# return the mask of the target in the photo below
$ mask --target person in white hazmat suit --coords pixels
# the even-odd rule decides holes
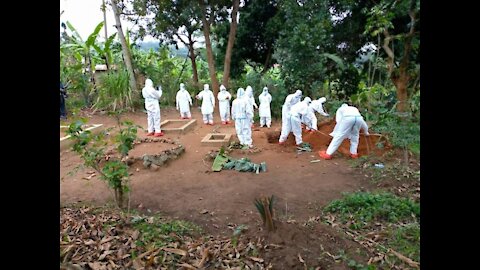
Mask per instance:
[[[260,127],[263,127],[265,124],[269,129],[271,125],[271,115],[270,104],[272,100],[272,96],[269,94],[268,89],[267,87],[264,87],[262,92],[263,93],[258,96],[260,104],[259,109],[260,123]]]
[[[180,115],[181,119],[191,119],[191,116],[190,107],[192,104],[192,99],[189,92],[185,89],[185,87],[184,83],[180,83],[180,88],[176,95],[176,109],[180,111]]]
[[[217,96],[219,103],[219,107],[220,117],[223,125],[229,124],[230,118],[230,106],[231,94],[227,91],[225,86],[221,84],[220,89],[220,91]]]
[[[336,124],[333,131],[329,134],[330,136],[334,137],[337,133],[339,125],[338,125],[343,116],[343,112],[344,108],[348,107],[348,104],[344,103],[337,109],[335,116],[336,120]],[[350,139],[350,137],[347,138]]]
[[[159,99],[160,99],[162,95],[162,90],[160,85],[158,91],[153,87],[153,83],[151,79],[146,79],[144,88],[142,90],[142,95],[145,100],[145,108],[147,111],[147,115],[148,131],[147,136],[152,136],[159,137],[165,135],[161,131],[160,126],[160,122],[161,118],[160,113]]]
[[[292,106],[297,103],[301,100],[302,92],[301,90],[296,90],[296,92],[287,96],[285,99],[285,101],[282,107],[282,127],[283,125],[283,121],[286,117]]]
[[[292,94],[287,95],[287,98],[286,96],[285,101],[282,107],[282,130],[286,129],[287,127],[288,113],[289,113],[292,106],[297,103],[301,100],[302,92],[301,90],[296,90],[296,92]]]
[[[197,99],[202,100],[201,113],[202,111],[204,125],[205,124],[210,125],[213,125],[213,113],[215,106],[215,100],[214,96],[212,92],[209,88],[209,84],[204,84],[204,90],[201,91],[196,97]]]
[[[245,94],[251,106],[252,106],[252,111],[254,111],[253,108],[258,109],[258,105],[256,103],[255,99],[253,95],[253,88],[249,85],[248,85],[245,90]],[[251,121],[251,122],[253,128],[254,121],[252,116]]]
[[[243,88],[238,88],[237,93],[237,97],[232,103],[231,116],[235,123],[235,127],[238,139],[242,145],[246,145],[252,148],[251,126],[251,122],[250,122],[253,117],[253,111],[248,99]]]
[[[317,100],[314,100],[310,103],[309,108],[309,114],[308,112],[306,123],[307,121],[306,129],[307,131],[312,132],[318,129],[317,124],[318,119],[317,118],[315,114],[315,112],[317,112],[322,115],[329,118],[329,114],[324,111],[323,105],[326,101],[326,97],[322,97]]]
[[[302,122],[306,125],[305,120],[309,112],[308,107],[312,100],[308,97],[305,97],[304,100],[293,105],[288,114],[286,118],[285,128],[282,124],[281,136],[280,134],[279,143],[280,145],[284,144],[290,132],[294,134],[297,147],[302,144],[302,130],[301,126]]]
[[[334,136],[327,149],[328,150],[319,151],[319,156],[324,159],[331,159],[332,155],[346,138],[350,138],[350,158],[358,158],[358,154],[357,152],[359,140],[359,136],[360,130],[364,130],[366,136],[369,136],[368,126],[361,115],[358,109],[353,106],[343,105],[337,110],[337,114],[341,116],[337,121],[337,131],[333,132]]]

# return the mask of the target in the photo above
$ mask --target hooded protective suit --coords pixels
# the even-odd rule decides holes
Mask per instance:
[[[224,85],[220,85],[220,91],[217,96],[219,103],[220,119],[221,117],[222,124],[227,124],[230,120],[230,105],[231,95],[226,89]]]
[[[246,87],[245,92],[246,98],[247,98],[249,102],[252,107],[252,112],[254,107],[257,109],[258,109],[258,105],[257,105],[253,95],[253,89],[250,85]],[[254,123],[253,116],[251,119],[251,123],[253,124]]]
[[[154,135],[151,133],[155,132],[155,134],[161,134],[160,123],[161,118],[160,115],[160,111],[159,100],[162,95],[162,91],[160,86],[158,91],[154,89],[152,79],[146,79],[144,88],[142,90],[142,95],[145,100],[145,108],[147,111],[148,135]]]
[[[302,92],[301,90],[297,90],[295,93],[288,95],[287,96],[284,103],[282,107],[282,130],[287,129],[287,122],[289,121],[288,116],[289,113],[292,106],[297,103],[301,100]]]
[[[306,129],[309,130],[314,129],[312,130],[317,130],[317,118],[315,114],[315,112],[317,112],[326,117],[330,115],[325,112],[323,108],[323,104],[326,100],[326,97],[322,97],[317,100],[313,100],[309,106],[309,112],[306,118]]]
[[[343,112],[346,107],[348,107],[348,104],[344,103],[337,109],[336,114],[336,124],[333,131],[329,134],[330,136],[335,137],[335,136],[337,133],[339,125],[339,123],[343,116]]]
[[[292,106],[285,122],[285,125],[282,125],[281,136],[280,134],[279,143],[285,142],[290,132],[293,132],[294,136],[295,136],[296,144],[299,145],[302,143],[302,134],[301,123],[304,122],[306,117],[308,113],[308,107],[312,100],[308,97],[305,97],[303,101],[297,103]]]
[[[209,84],[204,84],[204,90],[203,90],[197,95],[197,99],[202,100],[201,113],[202,111],[203,116],[203,120],[205,124],[208,124],[213,125],[213,113],[215,105],[215,100],[214,96],[212,92],[209,88]]]
[[[251,122],[250,122],[253,117],[253,111],[249,101],[246,96],[243,88],[239,88],[237,91],[237,95],[236,99],[232,103],[232,107],[231,114],[232,118],[235,122],[235,127],[238,139],[242,145],[246,145],[251,146],[252,144],[251,131]]]
[[[183,82],[182,84],[181,82],[179,91],[177,92],[176,99],[176,109],[180,111],[180,115],[182,119],[189,119],[191,118],[190,107],[192,105],[192,101],[191,97],[189,93],[185,88],[185,86]]]
[[[270,104],[272,100],[272,98],[268,91],[268,87],[264,87],[263,90],[262,94],[259,95],[259,100],[260,104],[259,109],[260,123],[260,127],[262,127],[266,124],[269,129],[271,125],[271,115]]]
[[[369,135],[368,130],[368,126],[361,115],[359,111],[356,107],[345,105],[347,106],[342,105],[337,111],[339,117],[337,117],[337,123],[335,128],[336,130],[333,138],[326,151],[326,155],[332,155],[346,138],[350,138],[350,154],[356,156],[359,140],[359,133],[362,128],[364,130],[366,135]]]

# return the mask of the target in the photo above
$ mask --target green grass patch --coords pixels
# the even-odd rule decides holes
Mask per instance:
[[[345,194],[344,198],[332,201],[329,205],[324,208],[324,211],[328,213],[336,213],[342,222],[349,222],[352,229],[357,229],[365,227],[369,223],[373,221],[386,221],[390,222],[407,221],[411,221],[414,217],[419,218],[420,214],[420,205],[409,199],[398,197],[390,193],[380,193],[376,194],[367,192],[357,192],[355,193]]]
[[[418,222],[414,222],[398,228],[391,233],[391,236],[388,240],[388,245],[393,249],[417,262],[421,261],[420,260],[420,226]]]
[[[194,235],[202,232],[200,227],[192,223],[181,220],[162,220],[159,216],[148,217],[134,216],[131,221],[134,228],[140,231],[140,236],[136,243],[139,246],[147,246],[162,247],[167,245],[168,243],[176,241],[183,236],[194,236]]]

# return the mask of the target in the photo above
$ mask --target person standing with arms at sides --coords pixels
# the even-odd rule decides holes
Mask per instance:
[[[235,126],[236,132],[241,145],[245,145],[251,148],[253,147],[252,143],[251,132],[251,124],[250,119],[253,118],[253,112],[252,107],[250,104],[243,88],[239,88],[237,91],[237,95],[236,99],[232,103],[232,109],[231,114],[232,118],[235,122]]]
[[[159,137],[165,135],[161,132],[160,125],[160,119],[161,121],[160,111],[159,100],[162,95],[162,90],[160,85],[158,91],[153,87],[153,83],[151,79],[146,79],[145,86],[142,90],[142,95],[145,100],[145,108],[147,111],[147,115],[148,131],[147,136]]]
[[[213,113],[215,106],[215,100],[214,96],[212,92],[209,88],[209,84],[204,84],[204,90],[201,91],[196,97],[197,99],[202,100],[201,112],[202,112],[204,124],[209,125],[213,125]]]
[[[245,90],[245,95],[249,102],[252,107],[252,111],[254,111],[254,107],[256,109],[258,109],[258,106],[255,101],[253,94],[253,88],[249,85],[248,85]],[[254,121],[252,116],[251,121],[252,126],[253,128]]]
[[[181,119],[191,119],[191,116],[190,107],[192,104],[192,99],[189,93],[185,88],[185,84],[181,82],[179,91],[177,92],[176,99],[176,109],[180,111],[180,115]]]
[[[259,95],[259,100],[260,104],[259,109],[260,123],[260,127],[263,127],[265,124],[269,129],[271,126],[271,115],[270,104],[272,100],[272,96],[268,93],[268,88],[265,86],[263,89],[262,94]]]
[[[220,91],[217,96],[217,97],[219,101],[219,105],[220,117],[223,125],[229,124],[230,118],[230,105],[231,95],[226,89],[224,85],[220,85]]]
[[[288,128],[289,121],[289,113],[292,106],[297,103],[301,100],[302,92],[301,90],[296,90],[296,92],[292,94],[287,95],[287,96],[284,103],[282,107],[282,128],[280,129],[285,130]]]
[[[359,136],[360,130],[364,130],[366,136],[369,136],[368,127],[367,123],[365,122],[358,109],[354,106],[342,105],[336,112],[337,119],[337,123],[333,133],[334,136],[328,147],[326,151],[319,151],[319,156],[323,159],[327,160],[332,158],[332,154],[336,151],[343,141],[344,139],[349,138],[350,140],[350,157],[354,159],[358,158],[358,152],[357,154],[359,140]]]

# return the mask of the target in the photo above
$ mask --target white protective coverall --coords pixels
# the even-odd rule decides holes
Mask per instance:
[[[179,91],[177,92],[176,99],[176,109],[180,111],[180,115],[182,119],[190,119],[191,117],[190,107],[192,104],[192,100],[190,94],[185,88],[185,86],[183,82],[182,84],[181,82]]]
[[[285,101],[282,107],[282,130],[286,129],[287,121],[289,121],[288,118],[288,113],[289,113],[292,106],[297,103],[301,100],[302,92],[301,90],[298,90],[294,93],[286,96]]]
[[[250,147],[252,146],[251,129],[251,118],[253,118],[253,111],[248,99],[243,88],[239,88],[237,91],[237,97],[232,103],[231,115],[233,120],[235,121],[235,127],[238,139],[242,145],[247,145]]]
[[[318,130],[317,123],[317,118],[315,114],[315,112],[317,112],[326,117],[330,116],[324,111],[323,107],[323,103],[325,103],[326,99],[325,97],[322,97],[317,100],[313,100],[309,106],[309,112],[306,118],[306,130]]]
[[[311,99],[309,97],[305,97],[303,101],[299,102],[292,106],[286,120],[286,124],[282,126],[281,134],[279,139],[279,143],[285,142],[290,132],[293,132],[294,136],[295,136],[296,144],[299,145],[302,143],[302,132],[301,123],[304,122],[306,117],[308,113],[308,106],[311,102]]]
[[[158,91],[153,87],[153,83],[151,79],[146,79],[144,88],[142,90],[142,95],[145,100],[145,108],[147,111],[148,134],[155,132],[155,134],[161,134],[160,123],[160,118],[161,120],[160,111],[159,100],[162,95],[162,90],[160,86]]]
[[[215,105],[215,100],[214,96],[212,92],[209,88],[209,84],[204,84],[204,90],[199,93],[196,97],[198,98],[196,99],[202,100],[201,113],[202,111],[203,118],[203,122],[206,124],[213,125],[213,113]]]
[[[264,87],[263,90],[262,94],[259,95],[259,100],[260,104],[259,109],[260,123],[260,127],[263,127],[266,123],[266,125],[269,129],[271,125],[271,115],[270,104],[272,100],[272,98],[268,91],[268,87]]]
[[[257,110],[258,109],[258,105],[257,105],[253,95],[253,88],[249,85],[248,85],[245,90],[245,94],[249,102],[252,107],[252,112],[254,106]],[[252,126],[254,122],[253,117],[252,116],[251,120]]]
[[[350,106],[342,106],[337,111],[337,113],[340,112],[340,119],[337,119],[336,131],[332,140],[327,149],[326,154],[331,155],[336,151],[345,138],[350,138],[350,153],[356,156],[359,140],[359,133],[362,128],[364,130],[366,135],[369,135],[368,130],[368,126],[361,115],[359,111],[356,107]]]
[[[336,113],[335,118],[336,116],[336,124],[333,131],[329,134],[330,136],[334,137],[337,133],[339,125],[339,123],[343,116],[343,111],[347,106],[348,108],[348,104],[344,103],[337,109]]]
[[[217,96],[219,103],[220,119],[221,117],[222,124],[227,124],[230,120],[230,105],[231,95],[226,89],[224,85],[220,85],[220,91]]]

